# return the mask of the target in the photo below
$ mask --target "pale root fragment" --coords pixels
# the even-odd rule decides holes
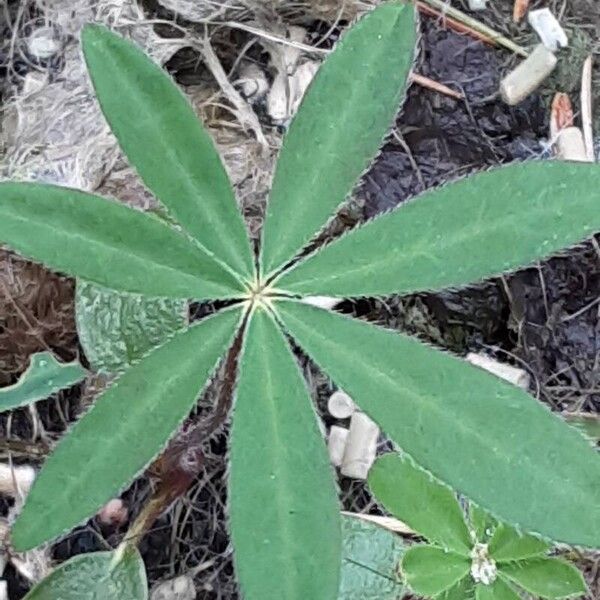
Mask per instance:
[[[500,362],[484,354],[470,353],[465,357],[468,362],[485,370],[525,390],[529,389],[530,381],[530,376],[525,370]]]
[[[328,440],[328,449],[330,460],[334,467],[341,467],[345,451],[349,430],[343,427],[333,425],[330,429]]]
[[[336,390],[330,397],[328,401],[328,409],[331,415],[338,419],[345,419],[351,417],[356,410],[356,406],[350,396],[341,390]]]
[[[28,493],[35,479],[36,474],[34,468],[28,465],[19,466],[0,463],[0,493],[5,494],[17,499],[24,498]]]
[[[378,426],[365,414],[357,411],[351,416],[350,427],[341,467],[341,473],[346,476],[357,479],[365,480],[376,456],[377,443],[380,431]]]
[[[558,134],[556,144],[556,151],[557,157],[567,161],[589,162],[593,162],[593,157],[590,161],[586,147],[582,131],[577,127],[568,127],[561,130]]]
[[[536,90],[539,86],[552,72],[556,66],[557,62],[556,56],[548,49],[543,44],[539,44],[533,51],[528,58],[523,61],[501,81],[500,88],[500,92],[504,101],[510,105],[515,105],[519,103]]]
[[[152,590],[150,596],[150,600],[195,600],[196,596],[196,591],[193,579],[188,575],[183,575],[173,579],[162,582],[155,586]]]
[[[528,20],[531,27],[535,30],[544,46],[550,50],[555,51],[561,48],[568,46],[568,38],[565,32],[556,18],[549,8],[541,8],[543,9],[533,10],[528,13]]]

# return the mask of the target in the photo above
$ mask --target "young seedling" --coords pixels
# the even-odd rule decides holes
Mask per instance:
[[[520,600],[519,588],[536,597],[555,599],[577,597],[586,592],[586,585],[580,572],[570,564],[558,558],[547,556],[552,547],[540,538],[520,533],[510,526],[498,522],[476,506],[470,505],[468,521],[453,492],[412,463],[410,459],[397,454],[387,454],[377,460],[369,475],[370,488],[377,498],[390,512],[428,540],[429,544],[418,544],[405,551],[401,563],[401,571],[408,586],[418,595],[443,600]]]
[[[26,256],[94,284],[124,292],[179,299],[226,300],[227,308],[175,334],[128,369],[63,439],[41,470],[11,535],[17,549],[30,548],[58,536],[91,516],[146,468],[188,414],[241,326],[243,337],[231,436],[229,480],[229,519],[238,577],[245,599],[333,600],[338,592],[340,561],[340,516],[332,472],[310,398],[288,341],[290,335],[387,435],[423,467],[503,520],[559,541],[586,546],[600,546],[600,459],[584,438],[523,391],[459,359],[405,336],[303,302],[304,296],[352,297],[397,294],[462,285],[524,265],[587,238],[600,229],[597,195],[600,167],[584,163],[528,162],[487,172],[433,191],[308,254],[302,251],[344,200],[375,155],[402,100],[413,61],[416,35],[413,6],[394,1],[375,8],[348,32],[318,72],[288,132],[278,162],[265,219],[259,256],[254,257],[225,171],[211,141],[186,100],[166,74],[132,44],[96,25],[83,31],[83,50],[101,107],[126,156],[179,226],[90,194],[53,186],[23,183],[0,183],[0,241]]]

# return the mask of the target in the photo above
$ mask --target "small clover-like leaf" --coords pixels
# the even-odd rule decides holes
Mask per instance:
[[[341,538],[339,507],[328,456],[306,386],[293,356],[282,333],[264,309],[257,309],[248,326],[247,339],[241,363],[237,397],[234,409],[231,438],[229,510],[236,573],[247,600],[283,599],[288,600],[330,600],[336,596],[339,584]]]
[[[513,528],[505,524],[499,524],[495,530],[493,535],[489,543],[489,552],[493,559],[498,563],[523,559],[546,553],[552,547],[549,543],[534,536],[526,534],[522,534]]]
[[[368,479],[370,489],[387,510],[414,530],[436,544],[469,557],[472,541],[464,519],[463,512],[454,494],[449,488],[434,480],[429,474],[415,466],[408,458],[392,453],[379,457],[371,469]]]
[[[403,586],[399,576],[399,564],[404,548],[401,537],[379,526],[351,516],[343,516],[342,521],[342,562],[340,588],[337,600],[396,600],[402,596]]]
[[[477,584],[475,588],[475,600],[521,600],[521,598],[517,592],[505,581],[499,576],[494,582],[488,585]]]
[[[277,165],[265,221],[261,256],[263,271],[266,275],[289,260],[309,241],[343,201],[376,153],[399,107],[406,90],[409,73],[414,61],[416,34],[414,5],[394,1],[385,3],[367,14],[347,32],[320,69],[308,90],[285,139]]]
[[[555,599],[575,597],[585,594],[587,589],[584,578],[579,570],[570,564],[558,558],[537,558],[505,564],[499,567],[501,574],[520,586],[529,593],[545,599]]]
[[[145,600],[149,597],[144,564],[138,550],[132,547],[123,547],[113,552],[95,552],[76,556],[61,564],[27,594],[23,600],[79,600],[96,598],[100,600]]]
[[[112,201],[72,189],[42,184],[0,182],[0,243],[4,243],[28,258],[41,261],[52,268],[106,287],[127,292],[175,298],[205,299],[237,297],[242,289],[239,282],[208,254],[184,236],[155,216],[143,213]]]
[[[177,332],[187,325],[187,301],[169,298],[153,298],[109,290],[79,279],[76,290],[76,318],[78,338],[91,365],[97,371],[110,374],[119,374],[139,360],[153,348],[160,345]]]
[[[471,564],[470,560],[463,556],[437,547],[426,545],[419,545],[411,548],[406,551],[401,563],[402,574],[410,588],[416,593],[427,597],[434,596],[452,588],[469,573]]]
[[[94,405],[61,441],[42,469],[12,530],[13,545],[19,550],[26,550],[55,537],[94,514],[107,500],[119,494],[123,487],[145,468],[161,449],[192,408],[205,383],[232,339],[239,320],[239,310],[228,310],[206,319],[178,334],[165,344],[152,352],[125,373],[95,401]]]
[[[134,44],[98,25],[88,25],[83,29],[82,40],[85,59],[101,108],[122,149],[147,185],[158,197],[186,231],[211,254],[247,279],[251,278],[253,271],[253,258],[245,228],[227,175],[214,145],[185,97],[167,74]]]
[[[0,388],[0,411],[4,411],[22,407],[43,399],[60,390],[74,385],[84,379],[87,371],[77,362],[65,364],[58,362],[50,352],[41,352],[31,356],[30,365],[17,382],[11,386]]]

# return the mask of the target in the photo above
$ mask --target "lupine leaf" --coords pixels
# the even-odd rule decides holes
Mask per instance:
[[[298,265],[282,277],[277,286],[293,292],[339,296],[383,295],[463,285],[522,266],[582,240],[600,230],[597,189],[600,184],[600,168],[595,164],[548,161],[532,161],[488,171],[431,191],[349,233]]]
[[[439,594],[453,587],[469,573],[472,562],[466,557],[430,545],[418,545],[406,550],[401,565],[402,572],[407,583],[412,590],[418,594],[426,596],[431,596]]]
[[[582,575],[578,569],[565,561],[555,558],[533,558],[526,560],[502,565],[500,571],[503,575],[514,582],[533,595],[550,599],[558,598],[577,597],[586,593],[586,585]]]
[[[436,600],[474,600],[474,585],[470,576],[466,576],[459,582],[436,597]]]
[[[46,398],[62,389],[72,386],[84,379],[87,371],[77,362],[69,363],[61,363],[49,352],[41,352],[31,356],[29,366],[16,383],[10,386],[0,388],[0,411],[4,411],[22,407]]]
[[[399,576],[399,565],[404,548],[401,537],[381,527],[354,517],[344,516],[342,520],[342,537],[343,541],[341,579],[338,600],[396,600],[402,597],[403,586]]]
[[[162,344],[175,333],[187,325],[187,302],[183,300],[164,298],[155,298],[118,292],[103,288],[79,279],[76,289],[76,318],[78,337],[87,358],[91,365],[96,371],[112,374],[120,373],[139,360],[153,348]]]
[[[94,552],[76,556],[61,564],[27,594],[24,600],[77,600],[97,598],[103,600],[145,600],[149,597],[144,564],[137,549],[130,547],[112,552]]]
[[[118,203],[76,190],[50,185],[27,183],[0,183],[0,241],[27,257],[42,262],[52,268],[110,288],[153,296],[200,299],[238,296],[241,285],[212,258],[185,237],[156,217],[136,211]]]
[[[489,585],[477,584],[475,588],[475,600],[521,600],[521,598],[515,590],[499,576],[493,583]]]
[[[402,449],[436,477],[491,512],[499,519],[558,541],[592,547],[600,547],[600,458],[583,437],[522,390],[460,359],[433,349],[407,336],[297,302],[280,302],[279,310],[286,326],[302,347],[321,367]]]
[[[552,547],[548,543],[536,537],[526,534],[519,534],[519,532],[505,524],[499,524],[494,533],[489,543],[489,553],[496,562],[502,562],[519,560],[546,553]]]
[[[431,542],[469,557],[472,545],[472,541],[464,519],[463,512],[453,492],[447,487],[434,480],[429,474],[415,466],[408,458],[393,453],[379,457],[369,472],[368,482],[371,490],[379,502],[383,504],[388,511]]]
[[[343,201],[378,150],[404,95],[409,73],[414,60],[416,34],[414,6],[399,2],[389,2],[372,11],[345,34],[342,40],[317,73],[288,132],[278,161],[264,226],[262,256],[263,273],[267,274],[289,260],[309,241]]]
[[[336,597],[339,583],[341,540],[339,508],[330,465],[311,400],[294,358],[281,332],[264,309],[258,309],[251,319],[241,365],[236,403],[234,408],[230,462],[229,510],[236,573],[246,600],[307,600],[330,600]]]
[[[130,369],[97,399],[90,411],[76,423],[47,460],[26,501],[24,508],[12,530],[12,541],[17,550],[26,550],[57,536],[92,515],[109,499],[113,497],[143,469],[161,449],[191,409],[218,361],[232,338],[239,319],[239,310],[229,310],[217,314],[178,334],[163,346],[155,350]]]
[[[245,227],[226,173],[212,141],[195,114],[190,104],[169,76],[140,49],[130,42],[98,25],[88,25],[83,29],[82,40],[85,59],[102,110],[121,147],[146,184],[176,218],[180,225],[204,247],[244,277],[251,278],[253,270],[253,260]]]

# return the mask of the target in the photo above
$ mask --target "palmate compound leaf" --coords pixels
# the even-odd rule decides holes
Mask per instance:
[[[557,558],[547,558],[537,557],[500,566],[500,574],[507,578],[531,594],[547,599],[552,599],[578,597],[586,593],[586,584],[580,571],[572,565]]]
[[[60,390],[74,385],[84,379],[86,375],[86,371],[79,363],[75,362],[66,364],[58,362],[56,358],[49,352],[41,352],[31,356],[30,365],[15,384],[0,389],[0,411],[4,411],[22,407],[43,399]]]
[[[237,398],[234,409],[230,460],[229,511],[236,572],[246,600],[331,600],[336,597],[339,583],[341,537],[339,507],[330,464],[311,400],[293,355],[278,327],[264,309],[258,309],[252,316],[241,362]]]
[[[24,600],[144,600],[149,597],[145,570],[143,561],[137,549],[127,546],[111,552],[95,552],[76,556],[61,564],[27,594]]]
[[[80,419],[47,460],[27,499],[23,510],[12,529],[12,541],[16,550],[26,550],[55,537],[94,514],[107,500],[116,495],[153,459],[192,408],[207,380],[232,339],[240,318],[239,311],[231,309],[199,322],[149,354],[118,379],[116,383],[99,397],[90,411]]]
[[[415,466],[408,457],[404,457],[394,453],[389,453],[377,459],[369,473],[368,479],[369,487],[379,502],[383,504],[387,510],[414,530],[435,544],[468,557],[473,545],[463,512],[452,490],[433,479],[430,474]]]
[[[288,301],[278,303],[278,310],[287,329],[310,356],[394,441],[422,467],[502,520],[557,541],[600,548],[600,459],[587,440],[523,391],[459,359],[431,348],[407,336],[297,302]]]
[[[348,31],[318,72],[306,95],[285,139],[278,161],[263,231],[262,271],[266,275],[293,257],[315,234],[344,200],[379,148],[404,95],[410,71],[414,61],[416,36],[415,11],[413,4],[393,1],[386,3],[372,11]]]
[[[598,208],[598,187],[600,183],[600,166],[593,164],[546,161],[532,161],[491,170],[428,192],[336,240],[283,275],[274,285],[290,292],[332,296],[370,296],[409,292],[463,285],[522,266],[578,242],[600,230],[600,212]]]
[[[404,578],[411,589],[418,594],[428,597],[436,595],[450,589],[468,575],[471,567],[471,562],[469,558],[444,549],[428,545],[416,545],[406,551],[402,560],[401,567]]]
[[[342,559],[340,587],[337,600],[397,600],[403,596],[403,585],[399,575],[399,565],[404,549],[402,537],[382,527],[355,517],[345,515],[342,519]]]
[[[189,102],[168,75],[134,44],[98,25],[88,25],[83,29],[82,40],[85,60],[102,110],[123,151],[149,188],[175,217],[180,225],[201,245],[246,279],[252,279],[254,261],[245,227],[226,173],[212,141],[195,114]]]
[[[152,296],[202,299],[239,297],[241,284],[209,255],[184,236],[155,216],[139,212],[113,201],[72,189],[49,185],[28,183],[0,183],[0,241],[26,257],[42,262],[52,268],[113,289]]]
[[[78,279],[75,300],[77,333],[87,359],[94,370],[108,374],[120,373],[139,360],[153,348],[163,343],[175,333],[187,326],[188,301],[169,298],[156,298],[113,291]]]

